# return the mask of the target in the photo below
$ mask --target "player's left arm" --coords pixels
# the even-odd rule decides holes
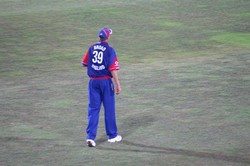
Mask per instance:
[[[87,52],[83,58],[81,62],[83,67],[87,67],[88,64],[89,52],[88,50]]]

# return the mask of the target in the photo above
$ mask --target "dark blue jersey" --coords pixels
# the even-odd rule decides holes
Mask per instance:
[[[88,70],[87,72],[88,72],[89,77],[103,77],[108,76],[112,77],[111,72],[113,70],[119,70],[119,65],[115,50],[106,42],[97,42],[89,48],[86,54],[83,58],[82,60],[82,64],[83,66],[87,66]]]

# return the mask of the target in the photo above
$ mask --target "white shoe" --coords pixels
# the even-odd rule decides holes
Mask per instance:
[[[115,138],[109,139],[108,140],[109,143],[120,142],[122,139],[121,135],[117,135]]]
[[[88,146],[91,147],[95,147],[96,145],[95,141],[90,139],[87,139],[86,141]]]

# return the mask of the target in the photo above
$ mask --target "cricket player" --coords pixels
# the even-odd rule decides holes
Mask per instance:
[[[122,138],[118,133],[116,121],[115,106],[115,97],[114,93],[119,94],[121,93],[121,87],[118,76],[117,70],[119,70],[119,65],[116,53],[114,49],[108,44],[108,40],[111,34],[112,34],[112,30],[108,28],[102,28],[98,34],[100,40],[89,48],[82,60],[82,65],[87,68],[87,73],[90,79],[88,89],[88,124],[86,129],[87,137],[87,145],[90,147],[96,147],[95,139],[97,134],[98,123],[99,119],[99,114],[102,103],[104,107],[105,126],[106,132],[108,138],[108,142],[112,143],[117,142],[121,142]]]

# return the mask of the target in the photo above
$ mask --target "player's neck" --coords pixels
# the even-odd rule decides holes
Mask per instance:
[[[101,40],[98,42],[103,43],[108,43],[108,40]]]

